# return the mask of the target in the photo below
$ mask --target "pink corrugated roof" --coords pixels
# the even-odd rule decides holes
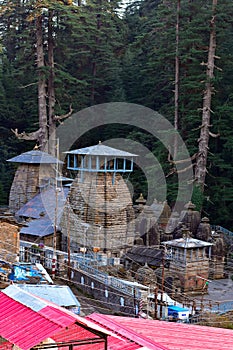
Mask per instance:
[[[96,337],[91,331],[97,331],[102,335],[111,333],[104,329],[89,320],[87,320],[57,305],[40,298],[25,291],[25,304],[13,299],[15,297],[5,294],[3,290],[0,294],[0,336],[8,340],[9,342],[18,346],[23,350],[27,350],[49,337],[51,338],[55,334],[61,330],[70,326],[74,325],[81,330],[83,326],[90,329],[84,335],[88,333],[88,338]],[[35,300],[28,299],[29,307],[27,304],[27,296],[32,295]],[[79,340],[79,332],[76,331],[75,340]]]
[[[0,335],[4,338],[17,345],[24,350],[30,349],[32,347],[53,334],[62,328],[62,326],[40,315],[29,308],[12,299],[3,293],[1,291],[0,296]]]
[[[73,325],[65,329],[64,329],[57,333],[52,337],[56,342],[62,342],[69,341],[75,339],[77,339],[77,333],[78,335],[78,339],[85,339],[89,338],[94,335],[81,327],[75,327],[75,325]],[[108,339],[108,350],[138,350],[142,347],[137,344],[137,343],[130,341],[130,340],[123,337],[119,338],[120,337],[109,336]],[[103,350],[104,348],[103,342],[102,344],[88,344],[80,346],[76,349],[83,350]],[[68,346],[63,348],[61,349],[63,350],[69,350]]]
[[[103,327],[105,327],[109,330],[126,338],[132,341],[133,341],[142,347],[146,347],[153,350],[168,350],[169,348],[158,342],[154,339],[151,339],[148,337],[142,332],[139,334],[135,332],[133,327],[127,327],[127,321],[125,325],[120,323],[119,320],[122,318],[118,317],[110,317],[109,315],[105,315],[99,314],[94,313],[94,314],[87,316],[86,318],[96,322]],[[127,319],[129,325],[130,321],[131,323],[131,318],[126,317],[124,318]],[[132,318],[134,320],[139,321],[139,319],[137,318]]]
[[[145,337],[149,340],[153,341],[169,350],[233,350],[233,331],[228,329],[217,328],[197,325],[193,325],[153,320],[105,315],[93,314],[87,317],[92,320],[97,321],[100,325],[112,330],[112,331],[117,330],[120,335],[122,333],[120,329],[121,327],[124,332],[129,331],[133,331],[139,336]],[[128,335],[130,338],[130,333]]]

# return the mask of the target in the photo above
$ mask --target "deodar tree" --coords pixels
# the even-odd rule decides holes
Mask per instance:
[[[203,97],[202,118],[202,123],[200,129],[200,136],[198,140],[198,150],[196,158],[195,176],[195,180],[197,185],[203,193],[204,189],[207,170],[207,164],[209,148],[209,136],[218,136],[210,132],[211,123],[212,103],[212,96],[214,92],[214,84],[213,86],[215,64],[216,54],[216,20],[217,0],[213,0],[212,7],[212,17],[210,21],[210,36],[208,52],[208,60],[206,64],[201,63],[206,66],[206,77],[205,88]]]
[[[41,150],[55,155],[56,133],[56,125],[58,121],[67,117],[72,113],[72,109],[66,114],[62,116],[55,116],[55,105],[54,72],[54,29],[53,22],[56,17],[54,11],[54,6],[57,3],[38,1],[37,2],[29,4],[31,8],[26,19],[28,23],[34,26],[35,30],[36,63],[38,79],[38,110],[39,128],[35,131],[29,133],[23,132],[19,133],[18,129],[12,130],[17,137],[17,138],[25,140],[36,140]]]

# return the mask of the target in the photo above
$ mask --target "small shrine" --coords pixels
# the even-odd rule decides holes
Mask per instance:
[[[63,162],[45,152],[40,151],[36,146],[33,150],[23,153],[6,161],[19,164],[18,168],[17,168],[11,188],[9,198],[9,208],[13,214],[18,210],[38,193],[39,193],[42,188],[48,185],[52,178],[55,179],[55,164],[62,164]]]
[[[203,288],[205,285],[205,281],[209,278],[209,274],[211,253],[211,248],[213,244],[209,242],[199,240],[191,237],[187,228],[183,226],[183,237],[161,243],[165,246],[166,257],[170,262],[168,274],[175,277],[179,279],[180,283],[181,293],[194,292],[199,293],[203,291],[207,292]]]

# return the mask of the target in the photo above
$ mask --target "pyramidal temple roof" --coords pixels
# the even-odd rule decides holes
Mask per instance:
[[[68,151],[63,153],[69,154],[86,155],[106,156],[125,157],[135,157],[138,155],[110,147],[105,145],[100,142],[99,144],[92,146],[74,150]]]
[[[29,151],[21,154],[12,158],[7,160],[9,162],[21,163],[28,164],[56,164],[57,162],[60,164],[64,163],[63,162],[54,157],[49,154],[45,152],[39,151],[41,150],[34,150],[36,149]]]

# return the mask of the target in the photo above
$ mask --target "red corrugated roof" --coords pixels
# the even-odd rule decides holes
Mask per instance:
[[[166,347],[161,344],[154,339],[150,339],[149,337],[146,337],[145,330],[139,334],[135,332],[133,327],[127,327],[127,321],[125,325],[123,325],[118,321],[122,318],[118,317],[111,317],[108,315],[97,314],[93,314],[86,317],[86,318],[96,322],[103,327],[105,327],[109,330],[132,341],[133,341],[142,347],[148,347],[149,349],[158,350],[166,350],[170,349]],[[125,317],[126,320],[127,318],[128,324],[131,322],[131,318]],[[136,318],[132,318],[137,323],[138,323],[140,319]]]
[[[0,296],[0,335],[4,338],[8,340],[12,343],[17,345],[24,350],[30,349],[30,348],[39,343],[56,332],[62,328],[60,324],[50,320],[46,318],[27,307],[12,299],[3,293],[1,291]]]
[[[90,330],[83,333],[85,337],[88,331],[88,338],[98,337],[93,333],[98,332],[99,338],[111,333],[96,324],[77,315],[57,305],[24,291],[25,295],[25,302],[24,304],[14,299],[14,297],[6,295],[4,292],[0,292],[0,336],[8,340],[9,342],[18,346],[23,350],[27,350],[43,341],[47,338],[53,338],[54,334],[67,327],[74,325],[78,328],[77,329],[74,340],[80,340],[81,329],[83,332],[83,327]],[[29,295],[33,296],[33,300],[29,298],[27,299]],[[29,305],[23,305],[28,301]]]
[[[97,321],[100,325],[112,330],[112,331],[117,330],[121,335],[120,327],[124,332],[128,331],[132,331],[141,336],[154,341],[169,350],[233,350],[233,330],[218,328],[196,325],[183,324],[163,321],[152,320],[106,315],[93,314],[87,317],[92,320]]]
[[[76,327],[74,324],[67,329],[64,329],[58,333],[55,334],[52,338],[57,342],[62,342],[69,341],[75,339],[86,339],[94,336],[93,335],[93,334],[86,330],[81,327]],[[108,350],[137,350],[141,348],[139,345],[123,337],[119,338],[113,336],[109,336],[108,339]],[[103,343],[101,344],[88,344],[80,346],[76,349],[83,350],[102,350],[104,349],[104,345]],[[68,345],[67,347],[63,347],[62,350],[69,350]]]

